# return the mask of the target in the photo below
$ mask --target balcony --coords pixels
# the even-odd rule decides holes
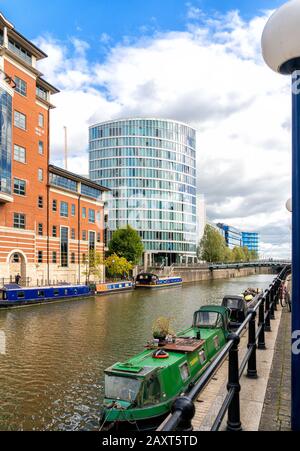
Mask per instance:
[[[5,203],[9,203],[13,202],[13,196],[7,193],[3,192],[0,191],[0,204]]]

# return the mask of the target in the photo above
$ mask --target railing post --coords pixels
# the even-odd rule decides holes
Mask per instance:
[[[252,351],[248,362],[247,377],[249,378],[256,379],[257,377],[256,352],[257,347],[256,342],[256,312],[255,310],[251,310],[250,309],[249,314],[251,314],[251,319],[249,323],[248,336],[248,349],[252,348]]]
[[[277,287],[276,289],[277,283],[275,282],[272,286],[272,296],[271,300],[273,300],[273,310],[274,312],[277,311],[277,302],[276,293]]]
[[[265,340],[265,313],[264,311],[265,299],[263,298],[261,303],[259,307],[259,327],[261,327],[261,328],[258,339],[258,349],[260,350],[264,350],[266,349]]]
[[[266,297],[266,305],[265,303],[266,308],[265,311],[266,309],[265,327],[265,331],[267,332],[271,332],[270,312],[270,290],[269,290]]]
[[[181,396],[181,397],[176,398],[172,407],[171,411],[172,413],[177,412],[181,412],[181,419],[180,424],[177,426],[176,430],[181,431],[191,431],[193,430],[192,421],[193,416],[194,418],[195,412],[195,407],[193,401],[189,398],[185,396]]]
[[[273,284],[270,291],[270,318],[271,320],[275,320],[275,310],[277,310],[275,296],[274,297],[275,291],[275,287]]]
[[[234,390],[234,394],[231,402],[229,406],[228,410],[227,431],[233,431],[238,432],[242,430],[240,418],[240,394],[239,371],[239,360],[238,353],[240,340],[239,336],[233,333],[229,335],[228,339],[233,341],[233,345],[229,352],[228,379],[227,390],[229,391]]]

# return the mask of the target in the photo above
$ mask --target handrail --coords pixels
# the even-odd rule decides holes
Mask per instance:
[[[279,293],[281,284],[291,272],[291,265],[286,265],[277,276],[263,294],[256,295],[257,301],[255,307],[249,311],[247,316],[244,321],[236,332],[229,335],[227,343],[219,353],[215,359],[196,383],[182,396],[177,397],[173,404],[171,413],[160,426],[157,431],[192,430],[192,425],[191,421],[194,416],[195,412],[194,402],[199,396],[228,355],[229,357],[229,363],[228,392],[211,429],[213,431],[219,430],[225,415],[228,411],[228,416],[227,429],[237,431],[241,430],[240,412],[240,401],[239,397],[240,387],[239,381],[245,370],[248,364],[248,369],[247,376],[251,378],[257,378],[256,357],[256,349],[265,349],[265,332],[271,331],[270,321],[274,316],[274,311],[279,301]],[[241,365],[238,364],[238,345],[242,334],[249,324],[248,350],[242,361]],[[259,323],[256,331],[256,316],[258,311],[259,313]]]

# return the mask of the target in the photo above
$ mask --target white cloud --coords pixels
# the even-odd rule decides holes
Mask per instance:
[[[63,125],[67,125],[69,130],[71,160],[70,167],[81,173],[87,169],[88,124],[112,118],[135,115],[167,117],[188,122],[198,130],[198,185],[200,190],[205,193],[210,219],[223,220],[236,226],[261,230],[264,251],[282,256],[289,253],[289,234],[284,204],[290,193],[290,110],[289,79],[274,74],[264,65],[260,53],[260,36],[268,15],[257,16],[248,22],[244,21],[236,11],[223,16],[204,17],[203,12],[189,4],[187,17],[193,21],[188,22],[186,32],[155,33],[152,37],[142,37],[136,41],[128,40],[110,49],[105,60],[89,63],[86,53],[90,44],[73,39],[70,43],[61,43],[48,36],[39,38],[38,43],[50,56],[40,66],[48,79],[63,91],[52,100],[58,105],[52,116],[52,156],[55,161],[60,161],[63,150]],[[279,228],[288,231],[281,238],[285,240],[282,245],[278,245],[279,236],[274,232]]]

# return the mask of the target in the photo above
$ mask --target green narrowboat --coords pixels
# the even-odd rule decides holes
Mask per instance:
[[[151,430],[156,429],[169,413],[175,398],[184,393],[197,381],[226,343],[228,334],[229,311],[225,306],[203,306],[193,314],[193,326],[179,333],[170,340],[153,349],[149,344],[144,351],[123,363],[117,363],[105,370],[105,396],[102,408],[100,424],[102,430]]]

